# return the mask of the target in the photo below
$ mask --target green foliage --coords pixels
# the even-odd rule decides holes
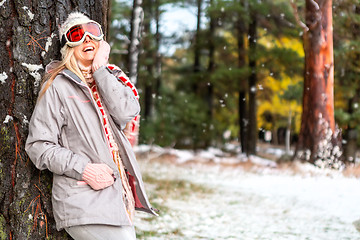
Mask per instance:
[[[158,109],[155,117],[150,119],[145,119],[141,122],[140,133],[142,143],[150,143],[154,142],[159,145],[164,146],[170,146],[183,147],[190,146],[196,148],[204,145],[208,136],[206,131],[210,123],[205,111],[206,107],[200,99],[194,95],[183,92],[177,92],[176,96],[173,92],[163,92],[161,99],[158,99]]]
[[[294,84],[288,85],[288,88],[283,92],[279,94],[282,99],[289,101],[295,100],[296,101],[299,103],[301,102],[303,91],[303,87],[302,82],[299,82]]]
[[[335,67],[335,108],[336,106],[335,115],[336,121],[345,132],[349,129],[356,129],[359,136],[360,112],[359,108],[360,100],[360,77],[359,79],[360,68],[360,5],[359,1],[351,0],[344,0],[342,1],[335,1],[333,10],[334,26],[334,45]]]
[[[107,33],[107,39],[112,48],[110,56],[110,63],[117,65],[125,70],[126,70],[127,56],[127,52],[129,41],[130,32],[131,28],[130,29],[131,15],[131,2],[126,0],[112,0],[111,3],[111,10],[110,14],[111,18],[111,22],[109,26],[109,30]]]

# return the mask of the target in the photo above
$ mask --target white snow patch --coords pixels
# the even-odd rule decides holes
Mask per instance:
[[[55,33],[52,33],[50,37],[47,38],[47,41],[45,47],[45,51],[47,52],[48,51],[50,46],[52,46],[52,39],[57,36],[56,35]]]
[[[215,159],[215,160],[220,157],[224,155],[223,151],[217,148],[210,148],[212,147],[208,148],[207,150],[203,150],[199,152],[198,156],[202,157],[203,158],[211,159]]]
[[[266,159],[253,155],[249,156],[249,159],[252,163],[263,166],[272,167],[274,168],[277,167],[277,164],[273,161]]]
[[[41,74],[37,72],[41,69],[43,69],[43,67],[42,65],[38,65],[32,64],[22,63],[21,65],[27,68],[28,68],[29,72],[30,75],[34,77],[35,81],[34,86],[37,87],[40,85],[41,78]]]
[[[150,145],[138,145],[133,147],[134,151],[138,153],[142,153],[150,151],[151,147]]]
[[[4,73],[0,73],[0,83],[3,84],[4,84],[7,78],[8,78],[8,74],[7,76],[6,72],[2,72]]]
[[[233,163],[243,162],[247,159],[245,155],[238,155],[232,156],[228,153],[223,152],[222,150],[217,148],[211,147],[206,150],[192,151],[194,150],[183,150],[171,148],[163,148],[159,146],[153,145],[152,146],[146,145],[140,145],[133,148],[136,153],[146,153],[150,152],[157,153],[150,158],[156,158],[160,156],[168,154],[176,157],[176,162],[181,164],[190,161],[195,160],[200,162]]]
[[[280,172],[276,174],[266,172],[256,173],[251,173],[237,167],[224,169],[216,165],[203,165],[181,166],[167,162],[145,161],[140,160],[139,163],[143,172],[155,178],[178,181],[182,180],[209,188],[213,190],[209,193],[191,192],[184,198],[176,194],[177,189],[170,190],[163,194],[158,194],[155,186],[144,181],[148,192],[155,196],[150,202],[157,203],[161,216],[152,219],[148,214],[137,212],[135,219],[135,225],[138,232],[150,231],[156,233],[151,236],[144,236],[138,239],[152,240],[173,239],[240,239],[244,240],[263,239],[284,239],[288,240],[309,239],[325,239],[329,240],[348,239],[360,239],[359,235],[352,223],[360,217],[360,206],[358,202],[360,198],[360,181],[355,178],[349,178],[342,176],[308,175],[291,175]],[[315,167],[304,164],[304,170],[313,171]],[[320,172],[325,170],[317,168]]]
[[[23,123],[27,125],[29,124],[29,120],[27,119],[26,115],[23,115]]]
[[[178,160],[176,160],[180,163],[183,163],[190,160],[194,158],[194,153],[192,151],[188,150],[182,150],[174,149],[170,149],[169,153],[177,156],[178,158]]]
[[[281,149],[273,148],[266,148],[265,152],[270,154],[274,155],[279,158],[280,157],[284,155],[285,153],[285,151]],[[292,152],[289,153],[292,154]]]
[[[7,0],[2,0],[0,3],[0,7],[3,6],[3,5],[6,1]]]
[[[3,123],[6,124],[14,119],[13,118],[13,117],[9,115],[6,115],[5,120],[4,119]]]
[[[24,6],[24,8],[23,6],[24,12],[25,10],[30,18],[31,21],[32,19],[33,21],[34,15],[29,9],[27,6]]]
[[[46,53],[47,53],[49,49],[52,45],[52,41],[55,36],[56,38],[56,34],[54,33],[52,33],[50,37],[47,37],[47,40],[45,46],[45,51],[44,51],[40,54],[42,54],[42,57],[44,57]]]

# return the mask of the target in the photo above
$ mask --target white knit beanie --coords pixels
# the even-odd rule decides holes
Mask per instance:
[[[70,13],[65,21],[59,28],[59,34],[60,42],[61,42],[64,35],[71,27],[79,24],[83,24],[88,22],[91,21],[87,16],[80,12],[75,11],[75,12]],[[68,46],[65,44],[61,49],[60,51],[62,55],[63,57],[65,53],[65,50]]]

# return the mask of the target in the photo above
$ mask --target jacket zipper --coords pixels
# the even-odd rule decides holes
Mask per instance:
[[[102,121],[102,116],[98,109],[95,101],[93,97],[92,98],[92,93],[91,89],[87,86],[82,84],[83,82],[80,83],[75,80],[70,76],[67,74],[63,72],[64,76],[65,75],[78,85],[81,87],[85,87],[88,91],[89,95],[90,93],[90,98],[92,102],[95,107],[98,117],[99,117],[103,132],[108,148],[109,151],[111,156],[113,157],[110,147],[110,145],[109,141],[106,136],[106,132]],[[131,226],[133,224],[127,212],[124,200],[123,199],[123,204],[127,218]],[[120,183],[122,187],[122,183]],[[121,190],[124,191],[124,189]]]

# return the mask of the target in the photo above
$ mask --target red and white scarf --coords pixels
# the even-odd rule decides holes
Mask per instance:
[[[125,170],[122,160],[119,153],[119,149],[117,144],[113,136],[112,130],[108,120],[108,116],[104,108],[95,82],[92,76],[91,65],[89,69],[79,65],[79,67],[83,74],[92,92],[95,101],[102,115],[103,124],[108,145],[112,154],[113,159],[117,166],[120,173],[121,180],[123,188],[123,199],[129,218],[132,224],[135,211],[135,202],[134,198]]]

